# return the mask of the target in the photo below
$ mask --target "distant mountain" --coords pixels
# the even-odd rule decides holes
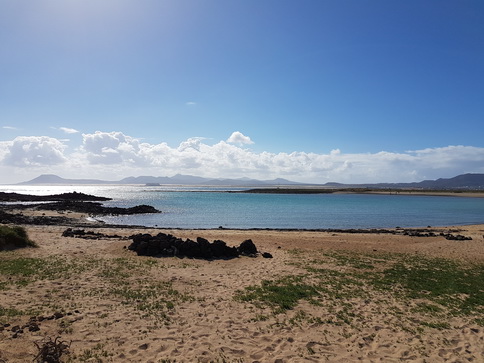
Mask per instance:
[[[363,188],[388,189],[394,188],[395,189],[410,189],[443,190],[469,190],[484,189],[484,174],[477,174],[467,173],[469,174],[464,174],[451,178],[440,178],[436,180],[425,180],[420,182],[406,183],[388,183],[366,184],[351,184],[329,183],[323,184],[326,186],[336,188],[354,187]]]
[[[441,178],[434,181],[430,180],[423,181],[417,184],[421,187],[425,188],[444,189],[484,189],[484,174],[467,174],[459,175],[453,178],[445,179]]]
[[[130,177],[124,178],[118,181],[108,181],[93,179],[65,179],[55,175],[49,174],[45,174],[26,182],[18,183],[22,185],[41,184],[143,184],[158,185],[156,184],[183,185],[204,185],[235,186],[288,185],[297,185],[302,183],[299,183],[280,178],[272,180],[266,180],[264,181],[246,178],[234,179],[213,179],[187,175],[178,174],[172,177],[158,177],[148,176]]]
[[[19,185],[44,184],[110,184],[114,182],[112,182],[94,179],[65,179],[53,174],[43,174],[38,177],[26,182],[19,183]]]

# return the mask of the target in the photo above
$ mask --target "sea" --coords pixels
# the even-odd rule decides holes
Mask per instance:
[[[258,229],[331,229],[417,227],[480,224],[484,223],[484,198],[388,194],[265,194],[237,193],[248,188],[176,186],[112,185],[28,185],[0,185],[0,191],[39,195],[57,194],[74,191],[113,199],[102,204],[109,206],[130,207],[146,203],[162,211],[158,214],[147,214],[124,216],[98,216],[94,218],[110,224],[147,226],[148,227],[202,229],[209,228]]]

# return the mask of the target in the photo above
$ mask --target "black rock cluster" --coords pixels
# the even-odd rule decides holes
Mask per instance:
[[[31,195],[15,193],[0,192],[0,201],[14,202],[17,201],[25,202],[52,201],[106,201],[111,200],[111,198],[101,197],[75,192],[58,194],[54,195]]]
[[[244,256],[256,257],[259,253],[253,241],[249,239],[244,241],[237,247],[231,247],[221,240],[217,240],[210,242],[204,238],[198,237],[196,241],[188,239],[184,240],[170,234],[160,233],[154,236],[147,234],[137,234],[130,237],[133,241],[128,249],[135,252],[140,256],[171,256],[206,259],[229,259]],[[272,257],[268,252],[262,255],[267,258]]]
[[[63,201],[59,202],[49,203],[38,205],[36,209],[62,211],[71,211],[95,215],[127,215],[149,213],[160,213],[160,211],[153,207],[148,205],[139,205],[127,208],[119,207],[106,207],[101,204],[102,203],[85,201],[81,202],[77,201]]]
[[[89,240],[110,239],[121,239],[119,240],[127,239],[127,237],[123,237],[119,235],[115,234],[114,235],[110,235],[99,232],[90,231],[86,231],[83,229],[79,229],[67,228],[62,234],[63,237],[67,237],[87,239]]]
[[[71,221],[69,218],[62,216],[28,216],[21,214],[14,214],[6,212],[0,210],[0,223],[5,224],[28,225],[57,225],[67,224]]]
[[[441,233],[440,235],[444,236],[447,240],[452,240],[461,241],[472,240],[472,237],[464,236],[459,234],[455,235],[448,233]]]

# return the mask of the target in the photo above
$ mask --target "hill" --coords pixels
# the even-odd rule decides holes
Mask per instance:
[[[425,180],[420,182],[408,183],[389,183],[373,184],[357,185],[371,188],[386,189],[390,188],[409,189],[442,190],[477,190],[484,189],[484,174],[476,174],[468,173],[449,178],[440,178],[436,180]]]

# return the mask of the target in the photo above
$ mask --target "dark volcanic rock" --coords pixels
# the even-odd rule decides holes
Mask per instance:
[[[257,249],[251,240],[244,241],[238,248],[228,246],[224,241],[218,240],[211,242],[199,236],[196,241],[189,239],[183,240],[174,236],[169,234],[160,233],[154,237],[149,234],[137,234],[130,237],[133,242],[128,247],[129,250],[134,251],[139,255],[146,256],[173,256],[205,259],[209,260],[214,259],[226,259],[238,257],[242,254],[255,257],[257,254]]]
[[[19,201],[22,202],[54,201],[107,201],[112,199],[110,198],[93,196],[82,193],[75,192],[69,193],[65,193],[54,195],[47,195],[43,196],[35,195],[30,195],[15,193],[0,192],[0,201],[15,202]]]
[[[464,241],[468,240],[472,240],[472,237],[469,237],[458,234],[459,235],[455,235],[448,233],[441,233],[441,235],[445,237],[448,240]]]
[[[70,237],[77,238],[90,239],[95,240],[103,238],[104,239],[121,239],[119,240],[128,239],[125,237],[123,237],[116,234],[114,235],[108,235],[103,233],[91,231],[86,231],[82,229],[77,229],[67,228],[62,234],[63,237]]]
[[[241,243],[241,244],[238,248],[238,250],[241,255],[250,256],[254,256],[258,253],[257,249],[255,245],[251,239],[248,239]]]
[[[69,223],[70,219],[66,217],[58,216],[25,216],[21,214],[13,214],[5,212],[0,209],[0,223],[8,224],[25,225],[27,224],[32,225],[60,225]]]
[[[101,204],[102,203],[96,202],[62,201],[64,202],[47,203],[36,206],[36,209],[44,210],[71,211],[95,215],[127,215],[149,213],[159,213],[161,212],[152,206],[144,205],[140,205],[128,208],[114,207],[106,207]]]

